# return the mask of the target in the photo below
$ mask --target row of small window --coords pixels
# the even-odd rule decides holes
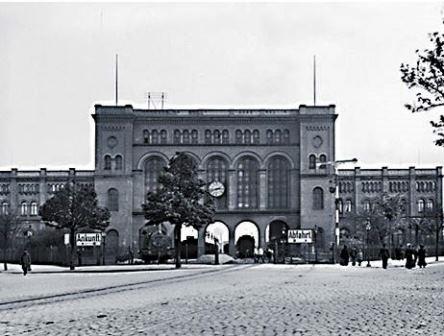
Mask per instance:
[[[33,216],[37,216],[38,214],[38,207],[37,202],[33,201],[28,204],[28,203],[24,201],[24,202],[21,203],[20,208],[20,215],[22,216],[26,216],[30,215]],[[4,216],[9,214],[9,209],[10,207],[8,202],[3,202],[1,206],[1,212]]]
[[[405,181],[399,182],[401,181],[396,181],[392,182],[389,182],[389,191],[392,192],[405,192],[409,191],[409,182]]]
[[[9,189],[9,184],[0,184],[0,194],[7,194],[11,191]]]
[[[378,192],[378,193],[382,191],[382,182],[362,182],[362,192],[367,193],[371,193]]]
[[[339,182],[339,192],[342,193],[350,193],[354,191],[354,184],[351,182]]]
[[[35,194],[39,193],[39,184],[31,184],[27,183],[29,184],[18,184],[18,190],[19,194]]]
[[[324,169],[326,168],[327,156],[324,154],[319,155],[319,158],[316,157],[316,155],[312,154],[310,155],[309,156],[309,169],[316,169],[317,167],[317,166],[322,169]]]
[[[244,130],[237,129],[235,132],[235,144],[260,144],[260,132],[256,129],[252,131],[248,129]],[[198,144],[198,131],[195,129],[191,130],[182,130],[176,129],[173,133],[173,144]],[[230,144],[229,133],[227,129],[221,130],[209,130],[205,130],[204,143],[207,144]],[[146,144],[164,144],[168,143],[168,134],[166,130],[143,130],[143,142]],[[289,144],[290,142],[288,129],[280,130],[274,130],[268,129],[266,132],[266,144]]]
[[[123,164],[123,159],[121,155],[117,155],[113,158],[109,155],[105,155],[104,158],[104,170],[112,170],[114,167],[114,170],[122,170]]]
[[[434,200],[430,199],[426,200],[422,199],[418,199],[420,200],[417,200],[417,212],[420,213],[429,212],[434,210]],[[364,200],[363,205],[363,210],[366,212],[370,212],[373,208],[375,205],[370,202],[370,200]],[[401,201],[401,208],[403,212],[407,212],[407,202],[404,198]]]
[[[416,191],[421,192],[430,192],[435,191],[436,186],[435,182],[429,182],[423,181],[425,182],[420,181],[422,182],[416,182]]]

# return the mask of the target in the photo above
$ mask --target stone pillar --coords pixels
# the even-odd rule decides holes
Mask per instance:
[[[46,168],[41,168],[40,171],[39,190],[39,206],[41,206],[46,202],[47,196],[47,188],[46,179],[47,173]]]
[[[234,228],[230,228],[229,226],[229,255],[233,257],[235,257],[236,252],[235,241],[235,236],[234,232],[235,232]]]
[[[385,192],[389,192],[389,188],[388,173],[388,167],[384,166],[385,167],[382,167],[381,175],[382,181],[382,188],[381,192],[383,193]]]
[[[300,200],[301,198],[298,177],[298,170],[296,169],[291,169],[290,172],[290,196],[289,194],[290,200],[290,208],[293,210],[299,210]]]
[[[236,180],[236,170],[234,169],[229,169],[228,174],[228,185],[229,183],[228,192],[229,190],[228,199],[228,209],[233,211],[236,207],[236,195],[237,191]]]
[[[197,256],[198,258],[203,255],[205,254],[205,228],[203,227],[198,230],[198,245]]]
[[[260,210],[264,210],[267,208],[268,190],[267,180],[266,171],[265,169],[260,169],[259,172],[259,200],[259,208]]]
[[[409,216],[413,216],[417,215],[416,202],[416,176],[415,167],[409,167],[409,186],[408,207],[408,214]]]
[[[258,228],[259,232],[259,246],[257,247],[264,249],[265,251],[266,243],[266,228],[268,224],[269,223],[261,223]]]
[[[18,195],[17,176],[18,172],[17,168],[13,168],[11,169],[10,188],[10,209],[11,213],[17,212],[15,213],[20,214],[20,210],[18,207]]]
[[[361,170],[360,172],[360,167],[355,167],[354,172],[354,184],[353,189],[354,187],[353,198],[352,213],[358,213],[359,211],[358,206],[359,208],[359,203],[360,199],[359,195],[361,194],[360,185],[361,187],[360,180],[361,180],[360,176]]]

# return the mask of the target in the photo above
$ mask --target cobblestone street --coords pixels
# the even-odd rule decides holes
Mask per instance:
[[[9,286],[7,299],[1,295],[0,314],[0,335],[241,335],[442,335],[444,331],[444,264],[433,264],[424,269],[407,270],[401,267],[391,267],[386,270],[379,268],[326,266],[252,265],[211,267],[174,271],[126,273],[120,274],[31,274],[26,278],[17,274],[0,274],[0,284]],[[20,289],[24,287],[40,286],[49,280],[54,293],[67,294],[35,301],[35,295],[23,296]],[[78,294],[65,292],[70,283]]]

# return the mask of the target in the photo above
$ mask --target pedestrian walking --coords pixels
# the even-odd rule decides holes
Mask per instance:
[[[340,253],[340,265],[345,266],[347,266],[349,261],[349,253],[346,245],[344,245],[343,248]]]
[[[408,243],[406,247],[405,254],[406,263],[405,266],[407,269],[411,269],[415,267],[416,262],[414,258],[415,258],[415,251],[412,249],[411,244]]]
[[[350,258],[352,262],[352,266],[355,266],[356,265],[357,251],[356,247],[352,247],[350,253]]]
[[[383,243],[382,248],[380,250],[380,254],[382,261],[382,265],[383,269],[387,269],[388,262],[389,256],[389,252],[387,248],[385,243]]]
[[[26,249],[25,249],[20,259],[21,267],[22,265],[23,275],[26,276],[28,272],[31,268],[31,259],[30,255]]]
[[[363,260],[364,257],[362,249],[359,248],[357,254],[357,258],[358,266],[361,266],[361,264]]]
[[[425,267],[427,264],[425,260],[426,256],[426,252],[424,248],[424,245],[420,245],[420,247],[417,253],[418,262],[418,266],[421,268],[425,268]]]

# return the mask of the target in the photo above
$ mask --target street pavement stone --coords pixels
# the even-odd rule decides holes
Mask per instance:
[[[73,297],[41,303],[33,302],[21,307],[11,305],[8,310],[0,310],[0,335],[205,335],[339,335],[343,336],[352,335],[444,335],[444,264],[435,264],[423,269],[406,270],[400,267],[393,267],[388,269],[359,267],[274,265],[238,266],[223,268],[218,272],[169,280],[130,287],[120,291],[103,293],[92,292],[90,296]],[[68,277],[51,274],[62,282],[69,281]],[[105,275],[91,275],[92,279],[103,280]],[[127,283],[132,281],[133,274],[127,274]],[[66,289],[66,284],[59,285]]]

